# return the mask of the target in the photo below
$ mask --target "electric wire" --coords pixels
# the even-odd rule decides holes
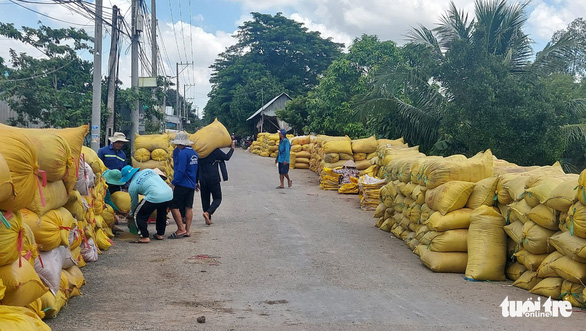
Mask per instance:
[[[46,17],[53,20],[69,24],[73,25],[84,26],[92,26],[92,24],[83,24],[75,23],[59,19],[42,13],[33,9],[27,7],[16,2],[18,1],[15,0],[8,0],[12,3],[25,9],[35,13],[42,16]]]

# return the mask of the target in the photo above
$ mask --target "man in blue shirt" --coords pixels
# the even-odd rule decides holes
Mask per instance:
[[[102,148],[98,150],[98,156],[103,162],[105,166],[109,169],[116,169],[120,170],[127,164],[126,160],[126,156],[122,148],[128,141],[125,136],[123,132],[115,132],[113,136],[109,138],[111,144]]]
[[[174,219],[177,225],[177,231],[170,235],[168,239],[176,239],[190,236],[190,229],[193,218],[193,207],[194,193],[196,189],[198,166],[198,156],[191,146],[193,142],[189,140],[188,134],[183,131],[177,133],[175,139],[170,142],[177,145],[173,152],[174,172],[172,184],[174,187],[173,194],[173,198],[169,206]],[[183,223],[180,210],[185,210],[185,226]]]
[[[290,150],[291,146],[289,141],[286,136],[286,129],[281,129],[278,131],[280,140],[278,148],[278,153],[275,163],[278,163],[278,169],[280,180],[280,185],[275,188],[280,189],[284,189],[284,179],[287,178],[288,182],[288,187],[292,187],[292,180],[290,179],[288,174],[289,170],[290,154]]]

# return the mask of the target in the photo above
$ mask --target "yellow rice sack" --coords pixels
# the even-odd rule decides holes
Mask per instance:
[[[163,161],[167,160],[170,156],[168,152],[164,149],[156,149],[151,152],[151,159],[155,160],[156,161]]]
[[[552,269],[554,269],[559,276],[569,281],[576,283],[582,283],[586,282],[586,264],[578,262],[573,260],[570,257],[564,256],[554,261],[550,265]]]
[[[61,245],[68,246],[69,244],[69,232],[72,226],[68,219],[64,219],[62,214],[59,209],[50,210],[40,218],[37,214],[27,209],[22,209],[23,222],[29,226],[33,232],[39,250],[44,251],[49,251]]]
[[[442,232],[435,232],[438,234],[430,241],[429,248],[430,250],[438,252],[467,252],[467,247],[468,229],[457,229],[453,230],[449,230]]]
[[[22,240],[22,247],[21,256],[26,260],[33,266],[34,266],[35,259],[39,256],[39,252],[34,238],[34,234],[30,228],[27,224],[23,223],[22,226],[23,231]]]
[[[23,230],[22,227],[22,217],[19,211],[11,213],[4,213],[4,217],[0,215],[0,219],[4,218],[0,224],[0,266],[9,265],[20,257],[20,253],[17,249],[18,245],[22,243],[22,237],[18,238]]]
[[[586,238],[586,206],[580,202],[577,202],[570,207],[568,215],[569,221],[569,229],[571,234],[578,236],[582,238]]]
[[[143,148],[149,151],[152,151],[156,149],[167,149],[170,143],[169,142],[170,139],[168,134],[163,134],[143,135],[135,134],[134,147],[135,151],[139,149]]]
[[[466,269],[466,277],[478,280],[492,280],[496,281],[505,280],[505,275],[507,243],[506,235],[503,229],[505,225],[505,220],[495,208],[485,206],[481,206],[472,212],[470,221],[470,225],[468,235],[468,263]]]
[[[52,318],[56,317],[62,308],[66,305],[67,301],[67,296],[62,290],[58,290],[55,296],[50,292],[45,293],[41,298],[42,305],[43,311],[45,311],[46,318]]]
[[[15,198],[15,190],[10,173],[10,170],[6,161],[2,154],[0,154],[0,201],[2,201]]]
[[[556,250],[572,259],[582,263],[586,263],[586,239],[575,236],[572,236],[570,232],[560,232],[553,235],[549,240],[549,242]]]
[[[96,238],[95,240],[96,244],[100,250],[105,250],[109,249],[112,244],[113,244],[104,231],[100,228],[98,228],[95,233],[96,233]]]
[[[356,139],[351,141],[351,148],[353,152],[354,153],[365,153],[369,154],[375,152],[377,148],[378,144],[376,139],[374,135],[370,137],[362,139]]]
[[[565,180],[564,176],[533,176],[526,182],[526,186],[525,191],[523,197],[530,206],[534,207],[541,203],[545,203],[545,202],[549,197],[552,191],[558,186]]]
[[[165,161],[159,161],[151,160],[144,162],[140,162],[134,158],[132,158],[132,167],[136,168],[140,168],[141,170],[148,169],[153,169],[158,168],[162,171],[166,173],[167,162]]]
[[[551,263],[564,256],[562,253],[555,251],[550,254],[542,261],[537,270],[537,276],[540,278],[554,277],[558,277],[558,275],[556,271],[552,268],[551,267]]]
[[[493,176],[493,155],[489,149],[485,153],[480,153],[469,159],[463,160],[457,160],[453,161],[448,159],[442,159],[431,162],[427,165],[424,172],[425,184],[430,189],[451,181],[457,181],[476,182],[485,178]]]
[[[0,267],[0,278],[6,288],[2,304],[14,306],[25,306],[34,301],[48,291],[48,288],[42,283],[33,266],[28,263],[22,263],[17,260],[11,264]]]
[[[562,284],[565,279],[558,277],[549,277],[542,280],[533,287],[530,291],[531,293],[553,298],[560,298],[561,293],[562,289]]]
[[[444,215],[439,212],[434,212],[429,218],[425,224],[430,230],[437,231],[443,231],[455,229],[467,229],[470,224],[470,216],[474,209],[466,208],[461,209],[455,210]]]
[[[134,151],[134,155],[133,156],[137,161],[141,162],[145,162],[150,160],[151,158],[151,152],[145,148],[139,148]]]
[[[427,191],[426,198],[426,204],[431,208],[438,211],[443,215],[447,214],[447,213],[464,207],[474,187],[474,183],[462,181],[450,181]]]
[[[85,212],[84,210],[84,206],[82,200],[83,199],[79,192],[75,190],[73,190],[70,194],[68,200],[68,201],[63,207],[67,209],[72,215],[74,217],[78,220],[83,220]]]
[[[326,141],[324,145],[323,144],[323,149],[324,153],[343,153],[351,155],[353,155],[352,147],[351,145],[351,141],[348,137],[347,139],[339,140],[332,140]]]
[[[532,221],[524,223],[523,230],[523,247],[529,252],[536,255],[550,253],[556,249],[548,244],[548,239],[556,232],[551,230],[546,229],[536,224]]]
[[[32,147],[36,149],[38,157],[38,162],[40,170],[45,170],[48,181],[61,181],[66,177],[68,168],[73,168],[74,170],[76,166],[74,162],[68,142],[62,137],[55,133],[36,130],[25,129],[21,131],[30,139],[33,144]]]
[[[47,331],[51,331],[51,328],[44,322],[41,319],[36,313],[28,308],[4,305],[0,305],[0,324],[3,330],[28,330]]]
[[[211,152],[217,148],[227,147],[231,145],[231,137],[224,125],[217,120],[217,117],[212,123],[194,133],[190,138],[194,143],[193,147],[200,158],[206,158]]]
[[[536,271],[542,263],[550,254],[538,254],[540,255],[532,254],[523,248],[517,252],[514,255],[518,262],[519,262],[526,266],[528,270],[532,271]]]
[[[559,211],[563,212],[568,210],[571,205],[577,201],[577,196],[578,176],[574,175],[568,174],[565,180],[553,189],[550,193],[545,202],[545,205]]]
[[[537,277],[537,273],[533,271],[529,270],[528,270],[520,276],[513,284],[513,286],[514,286],[528,290],[530,290],[542,280],[542,278]]]
[[[514,262],[507,267],[505,273],[507,278],[511,280],[515,281],[521,277],[521,276],[527,269],[524,265],[518,262]]]
[[[131,204],[131,200],[130,195],[126,192],[120,191],[118,191],[111,194],[111,199],[114,204],[120,211],[124,213],[128,213],[130,212]]]
[[[64,206],[68,201],[68,195],[65,184],[60,180],[55,182],[48,182],[46,186],[41,188],[41,190],[35,190],[34,198],[32,202],[25,207],[34,212],[38,215],[43,215],[48,211],[54,209]]]
[[[25,307],[27,308],[35,313],[38,317],[42,319],[45,318],[45,313],[46,312],[42,311],[42,302],[40,298],[38,298],[38,299],[32,302]]]
[[[39,168],[37,161],[37,155],[36,150],[32,147],[32,143],[28,137],[17,130],[11,129],[4,129],[8,126],[1,126],[0,133],[0,140],[4,144],[0,152],[7,164],[10,171],[10,177],[14,186],[15,194],[7,199],[0,201],[0,210],[18,210],[30,204],[33,199],[36,190],[38,190],[38,180],[37,176]],[[0,195],[6,195],[5,193]]]
[[[530,220],[543,227],[550,230],[559,230],[559,223],[556,211],[552,208],[544,204],[539,204],[530,211],[527,216]]]
[[[462,273],[466,270],[466,266],[469,254],[461,252],[435,252],[428,249],[423,245],[419,245],[416,249],[418,255],[419,255],[422,262],[425,266],[434,272],[449,273]]]
[[[476,183],[472,192],[467,202],[466,207],[474,209],[479,207],[483,205],[491,206],[495,204],[497,200],[497,196],[496,189],[498,181],[498,176],[493,176],[481,180]]]
[[[561,295],[561,299],[569,302],[575,307],[584,307],[584,291],[585,287],[584,285],[571,282],[565,280],[562,284]]]
[[[585,205],[586,205],[586,187],[585,189],[586,183],[586,169],[580,173],[578,181],[577,193],[577,197],[580,202]]]

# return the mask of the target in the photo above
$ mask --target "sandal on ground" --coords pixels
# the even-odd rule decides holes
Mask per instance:
[[[138,240],[130,241],[130,243],[145,244],[150,243],[150,240],[146,240],[136,239]]]
[[[290,180],[288,182],[288,187],[290,188],[292,186],[292,182],[294,181]]]
[[[283,189],[285,188],[281,186],[277,186],[276,189]]]
[[[178,233],[174,232],[169,236],[167,237],[170,239],[179,239],[185,237],[185,233],[181,234],[176,234]]]
[[[153,237],[153,239],[159,240],[163,240],[164,238],[164,236],[156,234],[154,234]]]

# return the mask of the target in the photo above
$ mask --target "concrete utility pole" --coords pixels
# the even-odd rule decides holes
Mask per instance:
[[[131,85],[137,97],[135,107],[131,109],[131,130],[130,134],[131,152],[132,154],[134,151],[134,146],[135,134],[138,133],[139,121],[139,115],[140,101],[138,100],[139,90],[138,68],[139,46],[139,36],[142,29],[142,19],[139,19],[139,0],[132,0],[132,36],[131,59]]]
[[[193,62],[189,62],[185,63],[177,63],[176,66],[176,70],[177,74],[176,79],[176,95],[175,114],[178,116],[179,120],[179,130],[183,130],[182,116],[181,112],[181,108],[179,104],[179,74],[180,74],[179,70],[179,66],[182,65],[182,66],[193,65]]]
[[[109,144],[108,138],[112,136],[114,131],[114,110],[116,83],[118,76],[118,42],[119,38],[118,21],[119,10],[117,6],[113,6],[112,27],[111,45],[110,49],[109,60],[108,89],[107,102],[108,116],[106,126],[106,133],[104,139],[104,146]]]
[[[190,87],[197,86],[194,84],[184,84],[184,95],[183,109],[183,113],[185,116],[187,121],[189,119],[189,115],[187,109],[187,104],[186,99],[187,101],[186,94],[186,87]]]
[[[97,152],[100,147],[100,132],[101,110],[101,63],[102,41],[102,0],[96,0],[95,34],[94,39],[94,60],[93,83],[92,108],[91,125],[91,148]]]

